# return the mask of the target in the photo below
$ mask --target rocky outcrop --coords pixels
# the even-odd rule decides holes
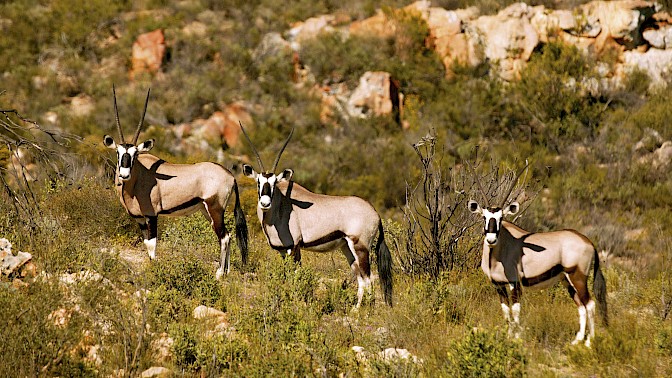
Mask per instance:
[[[540,44],[555,40],[575,45],[588,53],[599,53],[610,47],[625,55],[622,67],[615,67],[614,72],[607,73],[610,77],[622,75],[632,68],[642,64],[651,75],[655,83],[665,82],[665,73],[669,68],[669,54],[658,50],[668,49],[672,38],[668,16],[658,13],[660,6],[655,2],[636,0],[594,1],[569,10],[555,10],[540,6],[530,6],[522,2],[513,4],[494,15],[480,15],[476,8],[449,10],[439,7],[432,7],[430,1],[423,0],[402,8],[400,12],[411,12],[420,16],[428,25],[430,32],[428,43],[443,61],[447,76],[451,76],[454,63],[474,66],[488,61],[501,78],[508,81],[517,79],[533,52]],[[371,35],[383,38],[393,37],[399,30],[397,23],[386,12],[378,11],[373,17],[353,22],[347,26],[338,28],[333,16],[326,15],[307,20],[289,31],[292,49],[298,50],[302,42],[323,32],[342,31],[346,34]]]
[[[195,150],[216,152],[237,146],[238,145],[241,131],[240,126],[241,122],[247,129],[254,128],[252,117],[246,104],[241,102],[235,102],[227,105],[221,105],[221,110],[214,112],[208,119],[197,119],[188,123],[179,124],[173,127],[173,132],[178,142],[173,148],[175,152],[180,152],[189,153]]]

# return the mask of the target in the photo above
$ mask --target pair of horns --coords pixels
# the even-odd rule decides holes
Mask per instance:
[[[132,144],[136,145],[141,130],[143,125],[146,112],[150,95],[151,89],[152,88],[148,89],[148,90],[143,112],[142,117],[138,125],[133,139]],[[120,123],[117,105],[116,94],[116,89],[113,83],[113,88],[114,106],[116,123],[120,138],[123,145],[125,142],[123,132]]]
[[[239,121],[240,126],[242,131],[256,156],[258,162],[261,170],[265,172],[265,169],[261,158],[259,154],[242,124],[243,123]],[[277,156],[273,165],[271,172],[274,173],[280,160],[281,156],[290,140],[292,136],[294,131],[294,127],[293,127],[284,143]]]
[[[518,172],[511,184],[504,197],[503,198],[502,202],[498,207],[503,208],[516,185],[521,175],[526,171],[529,166],[529,162],[526,160],[526,165]],[[474,169],[468,161],[466,163],[469,168],[474,176],[476,182],[478,186],[479,191],[486,206],[489,207],[489,201],[481,183],[480,179],[477,175]]]

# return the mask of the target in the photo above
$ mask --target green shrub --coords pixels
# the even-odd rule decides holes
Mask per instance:
[[[171,350],[176,366],[189,371],[197,370],[198,368],[197,364],[198,356],[196,330],[194,326],[181,324],[177,324],[170,328],[169,334],[173,340]]]
[[[331,283],[327,283],[326,293],[321,301],[321,314],[328,315],[333,313],[340,314],[346,314],[354,307],[357,302],[357,298],[356,293],[348,283],[349,281],[345,280],[340,283],[336,282]]]
[[[220,284],[216,279],[212,268],[192,254],[171,253],[162,256],[151,263],[144,272],[145,287],[149,290],[148,297],[149,309],[157,323],[157,327],[164,328],[174,322],[184,321],[189,318],[193,309],[199,305],[216,306],[222,306],[222,294]]]
[[[209,338],[205,338],[199,341],[196,348],[197,352],[197,356],[196,365],[200,366],[204,372],[211,374],[220,374],[225,370],[238,370],[239,365],[246,363],[249,357],[248,345],[238,338],[231,338],[225,335],[216,335]]]
[[[57,326],[49,317],[52,312],[61,308],[71,308],[71,304],[64,300],[67,294],[63,287],[44,281],[36,281],[29,287],[17,290],[7,283],[0,281],[0,306],[3,310],[3,315],[0,319],[0,343],[3,347],[3,354],[6,359],[0,366],[0,376],[34,376],[38,375],[59,376],[94,376],[95,369],[77,354],[69,353],[78,344],[88,319],[78,312],[73,310],[65,326]]]
[[[505,333],[498,330],[493,331],[481,330],[472,330],[466,334],[462,340],[454,342],[453,348],[448,354],[448,360],[453,368],[454,376],[459,377],[520,377],[524,375],[527,362],[527,356],[520,340],[508,340]]]

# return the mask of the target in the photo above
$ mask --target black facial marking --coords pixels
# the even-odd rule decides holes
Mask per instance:
[[[488,222],[486,229],[486,233],[498,233],[498,226],[497,221],[495,218],[491,218]]]
[[[132,159],[130,154],[126,152],[126,153],[123,154],[120,160],[120,167],[125,168],[129,168],[131,167]]]
[[[266,195],[269,196],[271,195],[271,187],[269,183],[267,182],[265,183],[264,183],[260,192],[259,197]]]

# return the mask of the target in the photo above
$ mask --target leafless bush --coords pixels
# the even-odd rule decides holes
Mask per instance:
[[[404,272],[414,274],[428,274],[435,277],[442,271],[462,270],[477,265],[480,258],[478,251],[481,242],[480,233],[473,232],[472,228],[479,220],[468,211],[466,203],[469,199],[477,199],[485,206],[499,206],[508,200],[518,200],[524,210],[538,193],[525,184],[529,181],[528,175],[520,179],[520,172],[513,169],[500,169],[498,164],[492,159],[486,170],[477,157],[474,163],[469,162],[446,169],[441,167],[441,155],[436,152],[436,137],[429,135],[412,145],[421,163],[422,176],[415,185],[407,184],[406,195],[406,203],[403,208],[405,228],[405,253],[400,254],[399,265]]]
[[[0,179],[6,201],[16,214],[16,218],[25,226],[35,230],[43,218],[34,189],[34,182],[46,179],[55,182],[58,178],[63,177],[67,167],[73,165],[73,157],[69,154],[67,149],[72,141],[80,141],[78,137],[59,131],[48,130],[42,127],[37,123],[21,116],[16,110],[10,109],[4,110],[0,108]]]

